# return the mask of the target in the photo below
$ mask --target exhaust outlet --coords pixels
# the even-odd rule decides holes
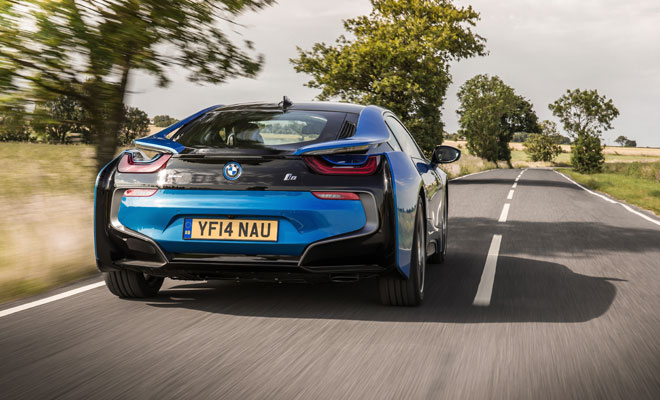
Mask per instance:
[[[330,280],[331,282],[340,283],[345,283],[356,282],[360,279],[359,274],[355,273],[357,274],[330,274]]]

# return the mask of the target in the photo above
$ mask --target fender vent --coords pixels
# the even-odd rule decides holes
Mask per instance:
[[[346,138],[351,137],[355,134],[356,126],[354,123],[345,121],[342,126],[339,132],[337,139],[342,139]]]

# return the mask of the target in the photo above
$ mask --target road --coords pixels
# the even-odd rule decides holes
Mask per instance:
[[[450,242],[446,264],[429,266],[425,303],[419,308],[395,308],[380,306],[375,283],[321,285],[167,281],[159,297],[148,301],[119,300],[100,287],[0,318],[0,396],[4,399],[74,398],[245,399],[441,399],[660,399],[660,226],[618,205],[585,191],[552,170],[497,170],[470,176],[450,183]],[[500,234],[499,248],[492,238]],[[504,220],[504,204],[510,204]],[[2,307],[13,307],[35,299]]]

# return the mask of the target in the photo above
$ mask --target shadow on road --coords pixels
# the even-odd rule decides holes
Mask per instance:
[[[493,178],[467,179],[463,179],[451,182],[451,186],[483,185],[502,185],[511,186],[514,182],[513,178]],[[524,179],[518,180],[518,186],[528,186],[549,187],[553,187],[571,189],[582,190],[577,186],[567,181],[551,180]]]
[[[554,257],[559,256],[569,256],[573,258],[586,258],[609,253],[635,253],[656,250],[660,247],[660,230],[652,228],[642,228],[612,225],[600,222],[566,221],[517,221],[511,220],[502,224],[496,224],[494,220],[488,218],[450,217],[450,239],[459,243],[454,248],[459,251],[468,249],[473,251],[478,246],[487,246],[493,234],[503,234],[506,239],[503,243],[504,249],[512,252]]]
[[[372,279],[353,284],[272,284],[243,282],[239,283],[215,281],[176,285],[161,292],[161,297],[151,300],[150,305],[160,308],[185,308],[219,314],[276,318],[300,318],[383,321],[463,323],[512,322],[583,322],[598,317],[606,312],[616,295],[616,289],[609,279],[577,275],[563,265],[516,257],[500,257],[492,299],[491,307],[475,307],[471,305],[479,283],[483,263],[475,264],[473,254],[460,253],[448,258],[445,265],[429,265],[426,297],[423,306],[415,308],[384,307],[378,304],[376,281]]]

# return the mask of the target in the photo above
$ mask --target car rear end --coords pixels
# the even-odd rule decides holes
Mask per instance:
[[[348,153],[296,154],[302,147],[340,140],[353,134],[360,115],[356,110],[286,109],[275,104],[222,108],[208,112],[172,133],[168,140],[180,147],[175,151],[158,152],[153,158],[139,151],[125,152],[100,173],[97,183],[95,206],[95,229],[97,264],[102,271],[128,270],[181,279],[350,280],[382,273],[395,265],[395,249],[392,187],[387,159],[372,148]]]

